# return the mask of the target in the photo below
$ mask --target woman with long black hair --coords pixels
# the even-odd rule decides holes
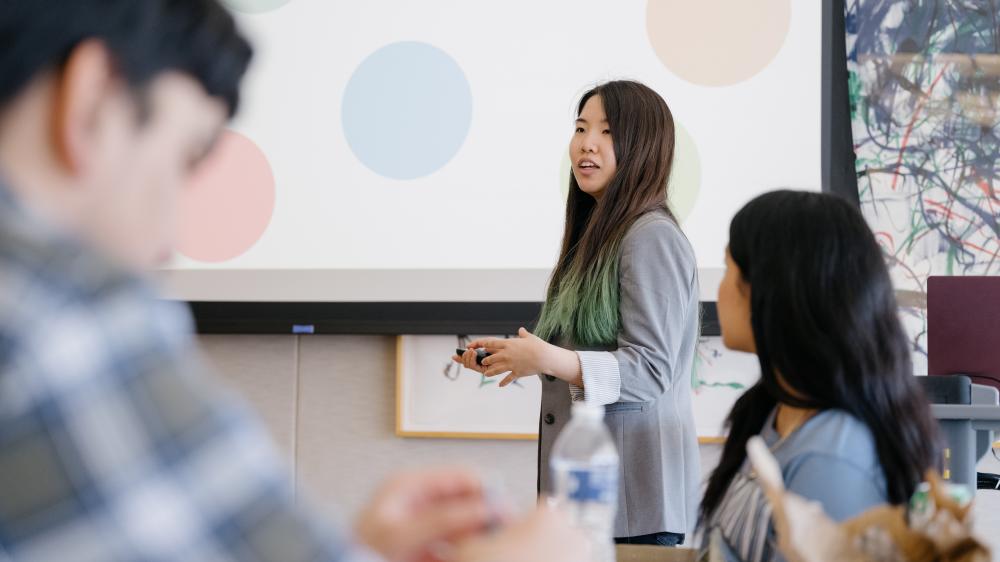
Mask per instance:
[[[543,374],[538,469],[540,492],[552,492],[548,459],[555,439],[568,420],[574,399],[605,406],[606,420],[620,455],[618,503],[614,534],[619,542],[677,545],[694,523],[700,474],[699,454],[691,406],[691,368],[699,331],[697,269],[693,251],[669,208],[667,190],[674,154],[674,122],[667,104],[655,91],[634,81],[613,81],[594,87],[581,98],[569,149],[572,166],[562,249],[550,282],[548,294],[535,335],[522,329],[517,339],[473,341],[464,355],[453,359],[489,375],[509,373],[500,384],[505,385],[520,377]],[[477,367],[472,349],[481,347],[494,354]]]
[[[719,288],[718,310],[724,343],[728,348],[757,354],[762,378],[737,401],[728,418],[729,433],[720,462],[711,475],[702,504],[700,521],[708,536],[746,562],[768,561],[775,558],[771,510],[746,460],[746,444],[750,437],[760,434],[778,460],[788,490],[820,503],[834,519],[847,519],[878,503],[905,504],[926,472],[936,462],[937,427],[924,394],[914,378],[909,346],[901,326],[892,284],[880,248],[858,209],[839,197],[817,193],[778,191],[762,195],[747,204],[731,222],[724,280]]]

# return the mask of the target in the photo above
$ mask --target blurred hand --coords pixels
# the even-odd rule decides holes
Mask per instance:
[[[441,543],[461,540],[484,530],[496,517],[486,502],[480,480],[473,472],[462,469],[451,468],[408,472],[389,479],[376,493],[372,500],[359,516],[355,529],[357,539],[388,560],[396,562],[430,562],[439,560],[436,554]]]
[[[583,533],[571,527],[568,519],[564,514],[545,507],[540,508],[499,531],[487,536],[469,539],[459,544],[452,558],[455,562],[577,562],[590,560],[591,554],[589,541]]]

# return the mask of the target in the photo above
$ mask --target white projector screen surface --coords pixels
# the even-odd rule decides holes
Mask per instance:
[[[671,201],[700,263],[703,300],[714,300],[732,216],[748,199],[779,186],[820,190],[821,3],[780,0],[704,2],[681,0],[603,2],[588,0],[481,2],[430,0],[424,1],[226,0],[257,52],[245,82],[241,108],[210,160],[182,199],[182,231],[175,259],[163,273],[170,296],[190,301],[540,301],[559,250],[569,172],[568,148],[578,97],[594,84],[611,79],[637,79],[659,92],[670,106],[678,129]]]

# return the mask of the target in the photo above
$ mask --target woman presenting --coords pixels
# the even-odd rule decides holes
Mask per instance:
[[[700,478],[699,455],[691,407],[690,373],[699,331],[697,268],[693,251],[667,204],[667,186],[672,166],[675,139],[672,115],[664,100],[650,88],[633,81],[612,81],[589,90],[580,101],[569,150],[572,166],[562,246],[535,335],[522,328],[517,339],[484,339],[471,342],[466,353],[453,359],[489,376],[505,374],[501,387],[521,377],[543,375],[538,462],[539,491],[550,492],[549,456],[557,434],[568,421],[573,400],[605,405],[606,419],[621,457],[615,537],[621,543],[676,545],[693,526]],[[476,366],[477,348],[484,348],[492,355]]]

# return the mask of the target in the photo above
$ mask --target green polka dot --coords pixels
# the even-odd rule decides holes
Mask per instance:
[[[682,225],[690,215],[696,204],[700,192],[701,172],[701,166],[699,154],[693,139],[683,127],[677,125],[675,131],[675,151],[673,168],[668,186],[668,195],[670,206],[678,220]]]

